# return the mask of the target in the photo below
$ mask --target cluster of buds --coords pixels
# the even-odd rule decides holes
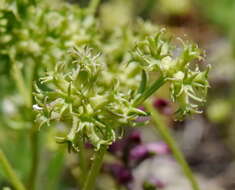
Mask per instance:
[[[103,60],[102,55],[97,54],[87,47],[83,47],[79,49],[74,49],[70,52],[72,60],[68,63],[58,63],[53,71],[46,74],[48,75],[40,79],[41,85],[47,85],[48,91],[43,91],[36,87],[35,99],[38,104],[33,106],[37,111],[37,115],[36,119],[39,124],[39,127],[45,124],[50,125],[52,121],[59,121],[68,123],[71,125],[66,136],[60,139],[63,142],[67,142],[75,148],[78,143],[79,137],[86,137],[98,150],[101,145],[108,145],[116,140],[116,132],[120,126],[130,126],[132,121],[136,120],[140,116],[147,114],[143,111],[132,106],[132,101],[134,98],[133,94],[129,91],[126,92],[122,90],[121,84],[116,76],[112,74],[107,82],[108,68]]]
[[[171,39],[164,30],[162,30],[154,36],[147,37],[146,39],[136,44],[136,46],[132,54],[132,62],[138,63],[144,70],[149,71],[153,71],[158,72],[163,81],[170,83],[170,91],[171,97],[173,101],[178,103],[179,107],[177,111],[177,119],[182,120],[187,114],[196,113],[200,113],[199,106],[201,103],[205,102],[205,98],[207,94],[207,90],[209,86],[207,79],[208,76],[209,66],[203,71],[200,71],[199,64],[191,64],[196,61],[200,61],[203,57],[201,52],[197,45],[188,42],[184,42],[180,39],[183,45],[182,51],[179,52],[179,48],[172,45]]]

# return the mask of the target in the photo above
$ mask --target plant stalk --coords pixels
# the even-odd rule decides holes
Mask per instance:
[[[29,178],[28,185],[28,189],[30,190],[34,190],[36,185],[37,174],[38,172],[39,156],[39,146],[38,148],[39,140],[39,136],[38,132],[34,129],[32,129],[30,133],[31,133],[30,136],[31,153],[32,154],[31,167]]]
[[[169,129],[167,127],[159,114],[155,109],[150,102],[147,102],[144,104],[146,109],[150,112],[151,112],[153,122],[155,123],[155,128],[159,133],[162,137],[165,142],[167,143],[173,154],[173,155],[180,165],[185,175],[188,179],[191,184],[193,190],[200,190],[199,186],[190,168],[185,159],[176,142],[172,136]]]
[[[81,141],[80,139],[78,146],[79,146],[79,152],[78,152],[80,167],[81,167],[82,175],[80,175],[80,186],[82,187],[85,181],[87,174],[88,169],[87,164],[86,158],[85,157],[84,148],[84,144],[82,139],[81,137]]]
[[[10,164],[2,150],[0,148],[0,164],[1,164],[3,169],[5,173],[8,177],[9,180],[12,184],[16,190],[26,190],[26,189],[23,184],[18,177]]]
[[[94,188],[95,183],[96,181],[97,175],[98,175],[102,164],[103,158],[107,148],[107,146],[103,145],[102,145],[99,150],[95,153],[95,156],[90,170],[89,171],[88,176],[87,174],[86,180],[84,185],[83,190],[93,190]]]
[[[14,63],[12,67],[12,74],[15,80],[17,88],[18,88],[19,92],[24,100],[26,107],[31,108],[31,94],[28,93],[28,90],[26,86],[25,87],[25,82],[22,75],[21,71],[18,65],[16,64],[18,63]]]
[[[166,82],[165,78],[161,76],[159,79],[158,79],[148,88],[139,96],[134,100],[133,106],[135,107],[141,104],[154,93]]]

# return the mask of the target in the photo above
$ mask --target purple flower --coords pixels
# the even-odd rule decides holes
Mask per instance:
[[[170,102],[168,100],[161,98],[157,98],[159,99],[155,99],[154,103],[153,101],[153,106],[161,113],[163,114],[168,115],[172,114],[172,109],[170,105]]]
[[[111,173],[112,176],[116,179],[119,184],[126,185],[132,181],[133,180],[133,176],[130,170],[122,165],[120,164],[115,163],[113,164],[106,164],[105,169],[107,172]]]
[[[168,154],[170,153],[170,149],[169,149],[168,145],[163,142],[152,142],[154,143],[150,143],[146,144],[146,147],[149,152],[152,153],[159,155],[163,155]]]
[[[121,156],[123,150],[126,145],[125,139],[120,140],[116,141],[110,145],[108,151],[113,154],[119,156]]]
[[[150,143],[143,145],[139,145],[133,148],[130,152],[130,154],[131,158],[136,159],[143,158],[150,154],[156,154],[160,155],[169,154],[170,152],[168,145],[163,142],[152,142],[154,143]]]
[[[129,156],[129,160],[130,162],[134,162],[134,166],[135,165],[148,158],[154,155],[163,155],[171,153],[168,147],[165,143],[161,142],[152,142],[154,143],[143,144],[136,146],[130,150]]]
[[[109,153],[110,152],[118,156],[122,156],[123,153],[127,151],[128,153],[129,151],[129,149],[141,143],[142,139],[141,140],[141,135],[139,131],[132,131],[128,136],[122,139],[117,141],[110,145],[109,149]]]
[[[128,141],[132,143],[140,144],[142,140],[141,137],[141,135],[139,131],[134,131],[131,133],[130,134],[128,137]]]
[[[149,157],[150,155],[148,150],[146,146],[144,145],[139,145],[137,146],[132,149],[131,148],[129,159],[131,160],[138,161],[138,162],[143,160]]]

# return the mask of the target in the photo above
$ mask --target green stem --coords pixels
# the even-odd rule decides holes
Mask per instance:
[[[164,77],[161,77],[155,81],[152,85],[139,96],[134,100],[133,106],[135,106],[135,107],[141,104],[155,92],[157,91],[155,90],[158,90],[166,81]]]
[[[93,190],[94,188],[94,187],[98,173],[99,173],[102,163],[105,152],[106,152],[107,146],[102,145],[99,150],[95,153],[95,155],[90,171],[89,169],[88,177],[87,175],[85,183],[83,189],[84,190]]]
[[[31,129],[29,135],[30,145],[32,158],[31,163],[31,167],[29,175],[28,188],[29,190],[33,190],[36,189],[37,179],[39,164],[39,135],[37,129],[37,128],[35,125],[35,118],[34,113],[31,117],[32,128]],[[38,67],[36,60],[28,68],[27,72],[28,76],[27,78],[28,80],[27,82],[29,98],[29,108],[33,109],[32,108],[33,102],[33,83],[38,77],[37,73]],[[36,0],[32,0],[32,3],[35,3],[34,5],[36,5]]]
[[[100,2],[100,0],[91,0],[88,7],[87,12],[88,10],[88,14],[93,15],[94,15]]]
[[[192,172],[183,155],[178,146],[176,142],[172,136],[169,129],[166,127],[164,122],[161,118],[161,117],[152,105],[151,103],[147,102],[144,104],[146,108],[152,115],[152,119],[155,124],[155,127],[156,129],[160,134],[166,143],[167,143],[171,150],[176,160],[177,160],[181,167],[183,172],[190,182],[193,189],[194,190],[198,190],[200,189],[198,184],[195,178],[194,177]]]
[[[79,153],[78,151],[79,160],[80,168],[81,166],[82,175],[80,175],[81,180],[80,181],[80,186],[82,187],[85,181],[87,174],[87,162],[85,157],[84,148],[84,144],[82,140],[80,140],[78,145],[79,147]]]
[[[18,65],[17,63],[14,63],[12,67],[12,74],[15,80],[17,88],[18,88],[19,92],[24,100],[25,104],[28,108],[31,108],[31,94],[29,94],[27,89],[25,85],[25,82],[22,75],[21,70]]]
[[[16,190],[26,190],[23,184],[18,177],[11,166],[5,155],[1,149],[0,150],[0,164],[1,164],[4,171],[8,177],[9,180],[12,184]]]
[[[28,185],[28,189],[30,190],[34,190],[36,185],[37,174],[38,172],[39,156],[38,144],[39,140],[39,136],[38,132],[34,129],[31,130],[30,139],[31,150],[32,155],[31,168],[29,178]]]

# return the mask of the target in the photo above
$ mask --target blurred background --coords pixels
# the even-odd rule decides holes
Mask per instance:
[[[134,18],[138,17],[165,28],[175,35],[196,42],[201,49],[205,50],[206,57],[204,61],[212,66],[209,78],[211,87],[209,91],[208,98],[203,114],[188,118],[181,122],[174,122],[171,115],[171,104],[165,96],[164,89],[157,96],[154,105],[165,120],[166,125],[171,129],[189,164],[198,180],[202,190],[235,190],[235,91],[235,0],[229,0],[112,0],[103,0],[98,8],[97,14],[101,19],[104,27],[108,30],[117,25],[126,25]],[[98,183],[98,189],[120,189],[116,184],[121,184],[121,189],[149,190],[155,189],[172,190],[190,190],[190,186],[181,171],[177,163],[173,160],[170,152],[160,138],[153,135],[150,128],[138,128],[138,131],[130,130],[122,142],[117,143],[110,152],[114,154],[118,159],[107,157],[107,163],[104,167]],[[0,62],[0,145],[21,178],[26,179],[30,170],[31,145],[27,137],[27,123],[20,120],[27,121],[28,114],[19,119],[15,104],[20,107],[14,85],[10,82],[9,77],[11,72],[8,58],[1,52]],[[37,182],[37,189],[53,190],[58,189],[77,189],[76,178],[80,171],[77,167],[78,160],[75,154],[68,154],[65,146],[56,144],[53,138],[54,131],[50,129],[42,130],[39,135],[40,153],[40,164]],[[120,161],[127,162],[125,157],[126,151],[132,151],[126,144],[136,142],[136,139],[144,144],[154,143],[157,147],[157,155],[149,158],[144,158],[134,164],[136,166],[127,169],[119,166]],[[69,3],[84,7],[88,5],[88,0],[69,0]],[[0,189],[9,185],[0,168]],[[110,164],[110,160],[120,160],[115,164]]]

